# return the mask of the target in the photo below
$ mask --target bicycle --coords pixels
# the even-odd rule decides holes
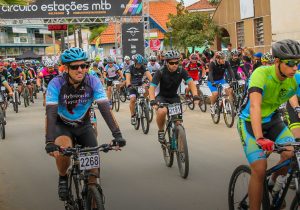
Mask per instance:
[[[236,114],[238,113],[243,101],[244,92],[244,88],[245,82],[244,80],[239,80],[238,83],[231,83],[231,85],[230,85],[233,89],[233,105],[235,113]]]
[[[5,87],[1,86],[0,99],[0,133],[1,139],[5,139],[5,133],[6,117],[6,112],[7,102],[6,98],[7,96]]]
[[[275,150],[273,151],[279,154],[284,151],[289,151],[284,147],[289,146],[294,147],[294,156],[291,158],[271,168],[266,171],[266,177],[264,183],[263,189],[262,210],[279,210],[281,209],[288,191],[291,181],[295,176],[296,188],[296,194],[292,201],[290,209],[295,210],[300,209],[300,190],[299,186],[300,180],[300,142],[296,142],[294,143],[289,143],[281,145],[275,145]],[[237,180],[241,177],[250,176],[251,170],[248,165],[239,165],[234,171],[230,179],[228,195],[228,200],[229,210],[240,209],[245,210],[249,209],[248,188],[248,181],[244,181],[246,191],[243,195],[239,196],[241,193],[239,192],[235,195],[237,184]],[[283,177],[282,184],[278,192],[274,197],[269,195],[270,193],[268,186],[268,179],[270,179],[272,174],[283,168],[284,167],[289,167],[287,175]],[[241,197],[236,201],[235,197]]]
[[[118,88],[120,84],[120,81],[116,80],[115,80],[111,83],[113,84],[112,89],[111,99],[112,101],[112,111],[115,107],[116,112],[118,112],[120,108],[120,94]]]
[[[25,81],[27,80],[23,81],[23,88],[22,95],[24,99],[24,106],[27,107],[28,107],[30,102],[29,103],[30,99],[30,95],[29,90],[27,86],[27,81]]]
[[[65,156],[72,156],[72,165],[68,172],[68,191],[69,189],[68,198],[64,203],[65,207],[65,210],[91,210],[95,209],[100,210],[104,210],[105,198],[100,184],[94,183],[90,184],[88,181],[90,177],[93,177],[99,179],[99,175],[91,173],[89,170],[94,169],[98,169],[98,173],[100,173],[100,162],[99,151],[107,152],[110,150],[114,150],[114,146],[107,144],[103,144],[97,147],[87,148],[80,148],[81,146],[76,144],[74,148],[61,149],[60,152]]]
[[[145,90],[146,89],[142,86],[136,86],[137,92],[138,93],[137,96],[135,104],[135,114],[136,122],[134,126],[135,129],[138,130],[141,124],[142,129],[144,134],[146,134],[149,132],[150,124],[149,109],[149,105],[147,102],[147,101],[144,96]]]
[[[13,104],[13,108],[16,113],[18,113],[18,105],[21,105],[20,96],[19,98],[18,86],[20,86],[16,83],[13,83],[13,98],[12,102]]]
[[[216,101],[214,105],[214,114],[211,113],[211,116],[214,123],[217,124],[219,123],[220,119],[221,112],[223,112],[223,115],[225,123],[228,128],[230,128],[233,126],[234,122],[234,116],[235,118],[234,109],[232,103],[228,98],[228,97],[223,91],[224,88],[222,84],[218,84],[217,86],[216,84],[218,91],[218,96]]]
[[[172,167],[174,160],[174,153],[176,153],[178,168],[179,168],[180,176],[185,179],[188,177],[189,171],[189,159],[188,148],[185,130],[180,116],[182,115],[182,104],[187,102],[182,102],[180,103],[176,103],[172,104],[166,103],[161,103],[157,106],[160,108],[166,107],[168,111],[167,118],[166,127],[164,132],[165,142],[161,146],[163,153],[164,159],[167,167]]]
[[[36,83],[36,80],[34,79],[32,79],[33,89],[33,96],[36,100],[37,98],[37,94],[39,93],[39,89]]]
[[[127,98],[127,91],[128,93],[126,86],[125,86],[121,88],[120,89],[120,101],[124,103],[126,102]]]
[[[211,93],[208,86],[207,85],[207,81],[205,81],[202,77],[199,81],[199,85],[197,85],[197,87],[200,99],[199,102],[199,107],[202,112],[206,112],[207,108],[207,106],[206,102],[209,97],[211,94]]]

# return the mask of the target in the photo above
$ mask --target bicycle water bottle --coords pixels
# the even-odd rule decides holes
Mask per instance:
[[[286,176],[279,175],[276,180],[276,181],[272,190],[273,204],[274,205],[276,206],[277,201],[280,196],[280,192],[285,184],[286,180]]]

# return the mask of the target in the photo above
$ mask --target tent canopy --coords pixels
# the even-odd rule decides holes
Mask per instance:
[[[43,56],[38,55],[31,51],[27,51],[25,52],[21,55],[17,57],[15,58],[19,60],[22,59],[39,59]]]

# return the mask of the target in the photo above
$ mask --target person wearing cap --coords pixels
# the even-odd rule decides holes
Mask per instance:
[[[253,71],[257,68],[261,66],[262,65],[261,58],[263,55],[263,53],[259,52],[258,52],[254,54],[253,57]]]
[[[276,111],[280,105],[286,102],[297,93],[299,85],[295,77],[297,70],[297,66],[300,62],[300,43],[294,40],[288,40],[277,41],[272,46],[272,53],[275,58],[275,64],[271,66],[266,66],[257,68],[250,77],[246,97],[242,105],[238,120],[237,126],[243,148],[251,169],[251,175],[248,189],[250,210],[259,210],[261,207],[267,164],[266,152],[271,152],[274,148],[274,143],[281,144],[295,142],[293,135],[281,118],[279,113]],[[274,173],[269,181],[269,188],[272,189],[278,174],[285,175],[287,171],[286,166],[278,171],[278,173]],[[292,157],[294,152],[284,151],[281,155],[280,163]],[[291,107],[296,108],[296,104],[293,103]],[[294,148],[286,148],[290,150]]]

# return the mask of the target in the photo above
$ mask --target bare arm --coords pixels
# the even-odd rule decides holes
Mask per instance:
[[[257,92],[253,92],[251,93],[250,94],[250,113],[251,123],[254,135],[256,139],[261,138],[263,137],[262,126],[261,108],[262,98],[262,94]]]

